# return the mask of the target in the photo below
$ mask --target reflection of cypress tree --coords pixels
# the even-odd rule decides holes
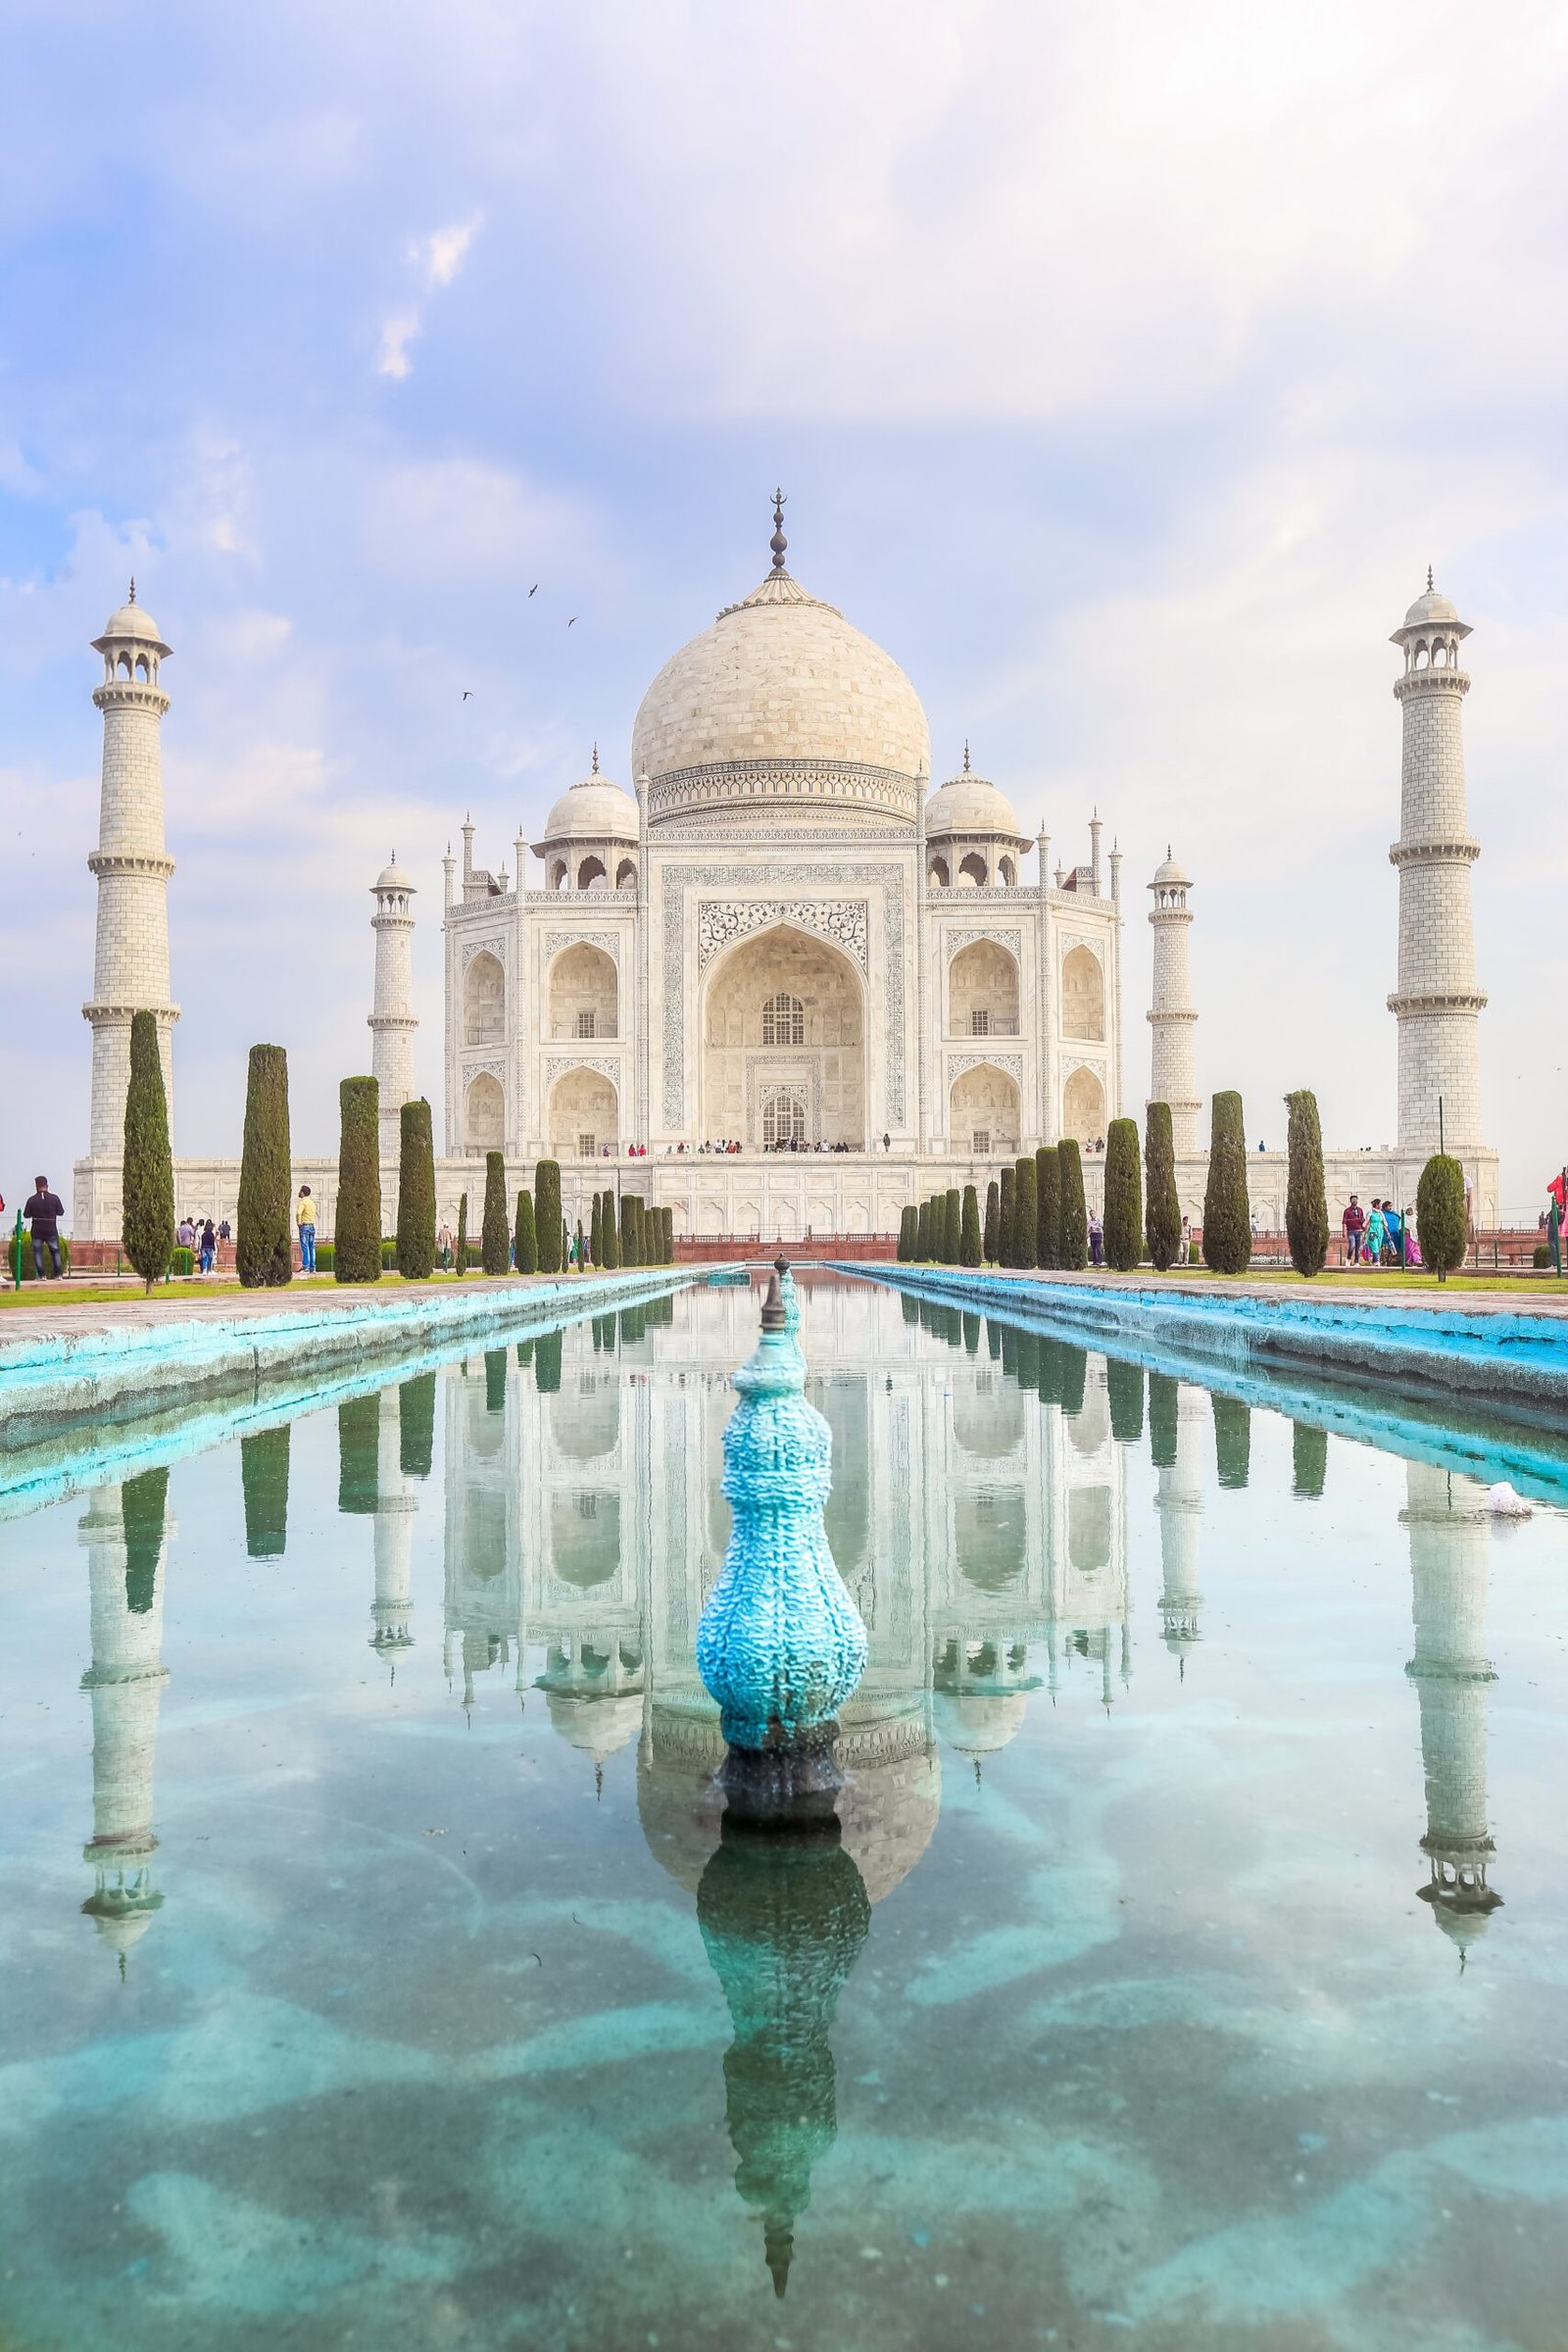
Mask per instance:
[[[1152,1370],[1149,1377],[1149,1415],[1152,1465],[1157,1469],[1174,1467],[1177,1457],[1178,1402],[1179,1383],[1174,1377]]]
[[[151,1610],[155,1596],[157,1570],[165,1534],[169,1473],[167,1467],[145,1472],[125,1482],[122,1489],[122,1523],[126,1552],[125,1586],[127,1609],[142,1615]]]
[[[401,1383],[398,1396],[399,1413],[400,1468],[404,1476],[425,1479],[430,1476],[432,1468],[437,1377],[433,1371]]]
[[[1061,1379],[1061,1400],[1064,1413],[1074,1415],[1082,1413],[1084,1406],[1087,1367],[1087,1352],[1083,1349],[1064,1343],[1062,1350]]]
[[[965,1313],[962,1316],[962,1333],[965,1351],[971,1356],[977,1355],[978,1351],[981,1326],[981,1319],[977,1314]]]
[[[1023,1389],[1033,1392],[1038,1388],[1041,1339],[1035,1332],[1020,1329],[1017,1340],[1017,1377]]]
[[[487,1350],[485,1354],[486,1413],[499,1414],[505,1411],[507,1372],[507,1357],[505,1348]]]
[[[1215,1393],[1212,1397],[1218,1483],[1222,1489],[1245,1489],[1250,1481],[1250,1409],[1247,1404]]]
[[[961,1310],[955,1306],[946,1306],[943,1311],[943,1336],[947,1345],[956,1349],[961,1348],[963,1342],[963,1320]]]
[[[534,1349],[534,1341],[530,1338],[517,1341],[515,1348],[515,1359],[518,1367],[523,1368],[532,1364]],[[599,1344],[597,1325],[595,1325],[594,1344],[597,1350]]]
[[[619,1319],[621,1347],[625,1347],[638,1344],[644,1339],[646,1328],[646,1318],[644,1310],[640,1305],[622,1310]]]
[[[1049,1337],[1042,1340],[1039,1351],[1037,1382],[1039,1396],[1043,1402],[1060,1405],[1064,1396],[1066,1345]]]
[[[534,1364],[536,1387],[540,1394],[554,1394],[559,1392],[561,1385],[563,1350],[563,1336],[560,1329],[539,1334],[536,1343]]]
[[[285,1553],[290,1453],[290,1429],[286,1424],[276,1429],[241,1437],[241,1471],[247,1552],[250,1558],[279,1557]]]
[[[906,1325],[918,1325],[920,1318],[920,1302],[918,1297],[909,1293],[902,1293],[901,1299],[904,1321]]]
[[[643,1311],[649,1328],[672,1326],[674,1321],[674,1294],[665,1294],[647,1302]]]
[[[841,1844],[835,1819],[813,1832],[747,1831],[726,1817],[697,1891],[698,1921],[710,1964],[724,1991],[735,2035],[724,2060],[726,2123],[738,2159],[736,2184],[742,2197],[762,2215],[765,2258],[778,2297],[785,2292],[797,2220],[809,2203],[811,2167],[836,2138],[835,2073],[828,2037],[840,1993],[858,1958],[869,1926],[869,1902],[859,1870]]]
[[[378,1444],[379,1396],[374,1393],[341,1402],[338,1409],[339,1456],[338,1511],[358,1515],[374,1514],[378,1500]]]
[[[986,1326],[987,1345],[989,1357],[993,1361],[1000,1360],[1002,1349],[1002,1337],[1001,1326],[993,1319],[988,1319]]]
[[[1324,1492],[1326,1472],[1328,1433],[1321,1427],[1296,1422],[1293,1426],[1293,1491],[1296,1495],[1307,1498],[1320,1498]]]
[[[1016,1328],[1004,1323],[1002,1327],[1002,1344],[1001,1358],[1004,1376],[1017,1378],[1018,1354],[1017,1350],[1018,1335]]]
[[[1110,1421],[1113,1438],[1120,1444],[1135,1444],[1142,1440],[1144,1421],[1144,1370],[1141,1364],[1111,1357],[1107,1361],[1107,1386]]]

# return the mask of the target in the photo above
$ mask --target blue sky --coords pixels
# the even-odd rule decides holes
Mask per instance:
[[[247,1046],[266,1037],[290,1048],[297,1146],[332,1148],[337,1078],[368,1064],[370,880],[393,845],[419,886],[420,1084],[440,1102],[440,854],[471,807],[481,861],[497,866],[600,746],[619,781],[639,694],[665,657],[765,569],[771,485],[788,488],[792,569],[895,653],[927,703],[939,780],[962,750],[1070,855],[1096,802],[1127,854],[1127,1094],[1147,1091],[1145,883],[1170,838],[1196,876],[1200,1083],[1243,1087],[1253,1139],[1283,1140],[1283,1091],[1314,1084],[1332,1143],[1392,1137],[1398,733],[1390,634],[1431,564],[1473,626],[1467,718],[1487,1113],[1510,1204],[1526,1209],[1568,1150],[1562,1080],[1563,690],[1568,646],[1564,114],[1568,18],[1525,4],[1498,25],[1467,11],[1009,4],[582,7],[277,1],[263,17],[173,1],[134,31],[61,0],[11,27],[0,171],[0,612],[4,1192],[84,1147],[99,734],[89,647],[131,573],[174,652],[165,737],[180,1151],[236,1150]]]

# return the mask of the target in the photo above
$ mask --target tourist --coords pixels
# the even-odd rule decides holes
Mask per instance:
[[[1103,1264],[1103,1228],[1098,1212],[1091,1209],[1088,1222],[1088,1235],[1091,1264],[1096,1268]]]
[[[1357,1196],[1352,1193],[1348,1204],[1343,1214],[1342,1219],[1345,1247],[1345,1262],[1348,1265],[1358,1264],[1361,1258],[1362,1239],[1366,1225],[1366,1213],[1360,1207]]]
[[[220,1222],[217,1230],[218,1240],[222,1243],[228,1243],[232,1238],[230,1224],[226,1217]]]
[[[437,1237],[443,1269],[450,1267],[455,1241],[455,1233],[449,1221],[444,1220]]]
[[[1404,1219],[1389,1200],[1383,1202],[1383,1215],[1388,1247],[1389,1261],[1402,1267],[1405,1262],[1405,1244]]]
[[[181,1218],[176,1228],[176,1243],[180,1248],[193,1250],[196,1245],[196,1230],[192,1221],[188,1215]]]
[[[200,1270],[204,1275],[212,1272],[216,1258],[217,1237],[213,1222],[210,1216],[204,1223],[200,1238]]]
[[[43,1258],[46,1248],[51,1258],[53,1278],[61,1277],[61,1257],[57,1222],[64,1213],[63,1201],[49,1189],[47,1177],[39,1174],[35,1177],[34,1192],[24,1206],[23,1214],[29,1223],[35,1275],[37,1279],[44,1279]]]
[[[314,1274],[316,1270],[316,1205],[310,1185],[301,1185],[295,1213],[301,1253],[301,1273]]]
[[[1386,1236],[1386,1227],[1381,1200],[1374,1196],[1366,1227],[1366,1261],[1373,1266],[1381,1266]]]

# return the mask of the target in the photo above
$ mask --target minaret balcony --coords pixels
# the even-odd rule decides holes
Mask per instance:
[[[1480,842],[1462,837],[1427,838],[1396,842],[1389,847],[1389,861],[1396,867],[1418,863],[1475,863],[1481,853]]]

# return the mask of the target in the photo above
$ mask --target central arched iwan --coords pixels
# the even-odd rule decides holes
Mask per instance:
[[[703,1008],[701,1132],[707,1139],[736,1138],[755,1148],[763,1144],[763,1107],[785,1087],[804,1104],[804,1142],[863,1148],[866,1124],[864,988],[858,967],[829,943],[788,925],[776,925],[734,946],[715,966],[706,985]]]

